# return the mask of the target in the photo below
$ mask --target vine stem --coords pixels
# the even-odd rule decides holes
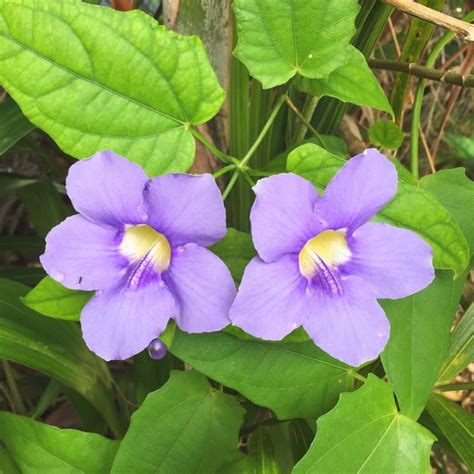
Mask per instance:
[[[460,20],[425,6],[412,0],[382,0],[387,4],[391,5],[397,9],[416,17],[447,29],[462,37],[465,42],[470,43],[474,43],[474,25],[469,24],[466,19]]]
[[[313,115],[319,100],[319,97],[308,95],[306,98],[302,113],[301,114],[304,119],[299,121],[294,137],[294,143],[298,143],[305,139],[308,128],[307,124],[311,124],[311,119]]]
[[[416,76],[422,78],[468,88],[474,87],[474,75],[463,75],[453,71],[442,71],[428,67],[428,65],[422,66],[415,63],[401,62],[392,60],[374,59],[369,59],[368,64],[373,69],[377,69],[401,72]],[[454,34],[450,32],[445,34],[454,36]]]
[[[247,163],[253,155],[263,140],[268,131],[273,123],[281,107],[287,98],[287,94],[282,94],[277,100],[269,117],[267,121],[260,132],[256,140],[250,148],[246,154],[237,166],[241,170],[245,169]]]
[[[238,165],[240,160],[232,156],[226,154],[221,151],[213,144],[202,134],[195,128],[191,127],[190,130],[194,137],[200,141],[203,145],[225,164],[231,164]]]
[[[22,415],[26,415],[27,411],[24,404],[21,396],[12,370],[10,364],[6,359],[2,359],[2,367],[6,377],[7,383],[9,388],[13,403],[18,413]]]
[[[350,374],[353,378],[358,380],[364,383],[368,382],[367,381],[367,378],[358,373],[359,372],[354,371],[350,371]]]
[[[216,179],[221,176],[235,169],[235,165],[234,164],[230,164],[228,165],[223,167],[218,169],[218,170],[213,173],[213,177]]]
[[[426,79],[421,78],[418,83],[416,89],[412,112],[411,130],[410,137],[410,168],[413,175],[417,178],[419,177],[419,138],[421,111],[426,83]],[[426,62],[426,67],[430,68],[434,65],[437,58],[445,46],[453,39],[455,35],[453,32],[449,31],[444,34],[437,42],[428,56]],[[471,12],[463,18],[467,21],[472,21],[474,18],[474,12]]]
[[[238,170],[236,169],[233,174],[227,185],[222,194],[222,199],[225,200],[228,196],[236,182],[240,174]]]

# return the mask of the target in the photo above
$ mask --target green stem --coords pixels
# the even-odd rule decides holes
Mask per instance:
[[[304,120],[300,119],[295,134],[294,139],[294,143],[298,143],[304,140],[305,137],[315,110],[319,100],[319,97],[308,95],[306,98],[302,113],[301,114]]]
[[[228,196],[236,182],[240,174],[238,170],[235,170],[232,176],[223,193],[222,194],[222,199],[225,200]]]
[[[242,170],[253,155],[263,140],[266,134],[270,128],[286,98],[286,94],[282,94],[275,103],[274,107],[268,119],[257,138],[246,154],[241,161],[237,167]]]
[[[435,391],[443,392],[450,391],[472,390],[474,389],[474,382],[469,382],[471,383],[463,383],[449,384],[437,386],[435,386]]]
[[[2,358],[2,367],[6,377],[7,382],[14,405],[17,412],[22,415],[26,415],[27,411],[24,404],[21,396],[12,370],[10,365],[8,361]]]
[[[236,165],[240,162],[236,158],[226,154],[221,151],[213,144],[208,140],[196,129],[191,127],[190,130],[193,135],[197,139],[210,151],[225,164],[230,164],[232,163]]]
[[[216,179],[221,176],[235,169],[235,165],[234,164],[230,164],[226,166],[219,169],[213,173],[213,177]]]
[[[247,182],[250,186],[251,187],[252,187],[256,184],[255,183],[247,171],[248,170],[242,170],[241,173],[243,177]]]
[[[420,78],[416,90],[412,114],[411,130],[410,137],[410,168],[413,175],[417,178],[419,177],[419,137],[421,112],[424,94],[426,83],[426,79]],[[426,60],[425,66],[429,68],[433,66],[437,58],[445,46],[453,39],[455,35],[453,32],[449,31],[442,36],[435,45]],[[474,12],[471,12],[462,19],[468,23],[474,19]]]
[[[366,378],[357,372],[355,371],[350,371],[350,375],[354,378],[364,383],[368,382],[367,381],[367,378]]]
[[[307,127],[305,128],[311,131],[322,147],[326,148],[325,144],[321,136],[313,126],[308,122],[304,116],[298,109],[288,96],[287,98],[286,96],[286,101],[291,110],[297,115],[301,122],[302,123]],[[304,133],[306,134],[306,129]],[[296,137],[296,132],[295,134],[295,139]]]

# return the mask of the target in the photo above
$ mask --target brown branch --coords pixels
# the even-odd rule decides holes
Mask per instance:
[[[474,25],[471,24],[437,11],[411,0],[381,0],[385,3],[392,5],[397,9],[416,17],[442,27],[452,31],[463,38],[464,41],[470,43],[474,43]]]
[[[133,0],[112,0],[112,8],[122,11],[129,11],[134,9],[134,7]]]
[[[371,59],[367,62],[371,68],[401,72],[438,82],[455,85],[467,88],[471,88],[474,87],[474,75],[469,74],[465,75],[455,72],[451,70],[445,71],[438,70],[422,66],[415,63],[400,62],[391,60]]]

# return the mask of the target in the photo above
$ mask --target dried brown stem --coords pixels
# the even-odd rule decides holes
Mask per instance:
[[[385,3],[392,5],[397,9],[416,17],[452,31],[463,38],[464,41],[470,43],[474,43],[474,25],[471,24],[437,11],[411,0],[381,0]]]

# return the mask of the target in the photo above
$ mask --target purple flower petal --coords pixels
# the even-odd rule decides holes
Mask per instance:
[[[352,255],[350,263],[344,266],[343,272],[359,276],[369,283],[375,292],[376,298],[402,298],[417,292],[429,285],[434,278],[434,269],[432,263],[432,251],[430,246],[414,232],[380,223],[367,223],[356,230],[349,241]]]
[[[228,269],[222,261],[210,251],[196,244],[192,243],[173,250],[169,272],[163,274],[163,277],[168,284],[177,302],[177,311],[175,318],[178,326],[183,330],[190,333],[194,333],[218,331],[230,323],[228,316],[228,312],[236,293],[235,285]]]
[[[390,327],[383,310],[377,302],[370,286],[360,278],[351,276],[342,281],[343,291],[341,295],[321,291],[317,292],[317,296],[314,300],[315,304],[311,315],[303,325],[306,331],[317,345],[331,356],[351,365],[356,366],[376,358],[382,351],[389,337]]]
[[[254,257],[247,266],[236,298],[230,310],[230,317],[234,325],[244,329],[247,333],[260,338],[271,340],[279,340],[291,332],[305,321],[312,298],[306,294],[307,280],[302,277],[298,269],[297,257],[288,255],[273,263],[265,263],[258,257]]]
[[[77,211],[87,218],[95,222],[117,226],[124,224],[139,224],[144,222],[147,218],[143,205],[143,193],[147,180],[147,176],[141,167],[109,151],[103,151],[90,158],[78,162],[70,167],[66,183],[67,193]]]
[[[78,214],[68,218],[49,232],[46,238],[46,249],[40,260],[46,272],[54,279],[68,288],[84,290],[101,290],[109,288],[119,281],[126,271],[128,260],[118,252],[118,246],[121,238],[120,233],[115,228],[108,226],[101,226],[91,222]]]
[[[292,173],[284,173],[259,180],[254,189],[256,196],[250,215],[253,242],[260,257],[267,262],[273,262],[286,254],[293,253],[298,253],[306,242],[322,230],[313,211],[318,196],[316,191],[310,182]]]
[[[333,229],[347,228],[352,231],[366,222],[394,197],[397,189],[397,173],[394,165],[375,149],[369,149],[349,160],[338,172],[328,185],[322,198],[317,201],[314,209],[318,217],[325,223],[325,227]]]
[[[145,191],[145,198],[148,211],[150,217],[148,223],[167,237],[173,247],[193,242],[203,246],[207,246],[223,238],[226,232],[226,214],[221,195],[213,177],[208,174],[199,175],[170,174],[150,179]]]
[[[128,287],[126,278],[112,289],[97,293],[85,306],[81,315],[81,323],[84,340],[89,348],[105,360],[122,360],[130,357],[144,350],[154,338],[158,337],[165,328],[169,319],[175,312],[174,300],[168,288],[158,276],[154,281],[146,285],[140,285],[133,290]]]

